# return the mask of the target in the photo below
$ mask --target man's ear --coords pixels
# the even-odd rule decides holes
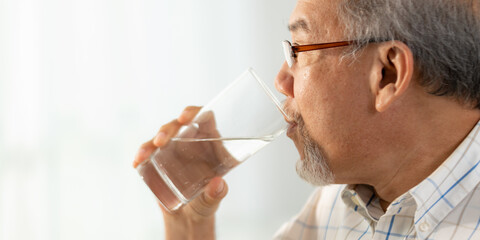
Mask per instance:
[[[378,49],[378,60],[377,60],[374,68],[376,72],[375,77],[372,79],[371,86],[375,95],[375,108],[378,112],[382,112],[388,109],[406,90],[411,83],[414,70],[413,63],[414,65],[413,55],[409,47],[401,41],[394,41],[390,42],[381,43]]]

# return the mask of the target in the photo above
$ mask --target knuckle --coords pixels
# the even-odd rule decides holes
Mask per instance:
[[[195,212],[197,214],[202,217],[207,217],[212,214],[213,211],[215,211],[215,207],[216,203],[214,200],[210,199],[204,194],[202,194],[197,201],[193,204],[192,203],[192,208]]]

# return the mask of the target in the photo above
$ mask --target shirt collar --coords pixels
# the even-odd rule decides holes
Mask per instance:
[[[381,207],[379,199],[375,193],[374,188],[368,185],[359,184],[357,185],[346,185],[342,193],[342,199],[346,205],[352,208],[364,217],[372,221],[377,222],[384,213],[383,209]]]

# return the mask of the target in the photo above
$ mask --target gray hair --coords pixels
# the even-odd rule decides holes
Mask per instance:
[[[404,42],[412,51],[415,63],[415,70],[420,78],[419,82],[429,93],[440,96],[450,96],[465,104],[480,109],[480,0],[342,0],[339,5],[339,16],[345,25],[345,34],[347,38],[356,40],[358,44],[349,54],[353,54],[371,41],[381,41],[396,40]]]

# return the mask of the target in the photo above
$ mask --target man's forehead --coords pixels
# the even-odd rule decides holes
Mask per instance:
[[[330,0],[298,0],[297,4],[290,18],[288,29],[293,33],[300,32],[312,34],[316,34],[326,35],[330,28],[338,27],[337,15],[336,17],[337,11],[336,11],[338,2]]]

